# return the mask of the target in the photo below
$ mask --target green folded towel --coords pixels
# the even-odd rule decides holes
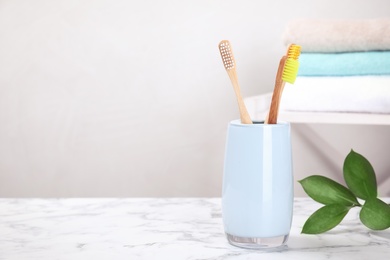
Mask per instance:
[[[356,52],[334,53],[302,53],[299,58],[300,64],[298,76],[342,76],[365,75],[390,75],[390,51],[373,51],[371,52]]]

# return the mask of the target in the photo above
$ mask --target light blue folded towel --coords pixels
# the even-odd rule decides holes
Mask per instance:
[[[366,75],[390,75],[390,51],[371,51],[367,52],[356,52],[334,53],[301,53],[299,60],[300,64],[298,74],[298,76],[343,76]]]

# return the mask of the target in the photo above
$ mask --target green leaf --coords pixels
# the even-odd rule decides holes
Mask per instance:
[[[382,230],[386,229],[390,227],[390,206],[381,200],[377,198],[369,198],[365,203],[362,208],[360,212],[360,219],[363,224],[369,228],[375,230]]]
[[[305,223],[302,230],[302,233],[309,234],[319,234],[327,231],[333,228],[339,224],[349,211],[350,207],[342,205],[336,204],[330,204],[332,205],[327,205],[321,208],[312,214]]]
[[[326,205],[335,204],[339,204],[347,206],[360,205],[355,195],[348,189],[342,185],[328,178],[323,176],[313,175],[299,181],[306,193],[313,199],[318,202]]]
[[[375,173],[373,167],[367,159],[361,155],[352,150],[345,159],[343,168],[344,178],[349,189],[359,198],[366,200],[369,198],[377,197],[377,186]]]

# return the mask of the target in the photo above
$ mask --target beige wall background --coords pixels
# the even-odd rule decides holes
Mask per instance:
[[[284,51],[281,41],[281,35],[287,22],[295,18],[373,18],[390,16],[390,2],[386,0],[309,1],[205,0],[130,1],[124,0],[51,1],[3,0],[0,4],[0,197],[93,197],[220,196],[223,166],[224,145],[227,123],[239,116],[233,91],[219,56],[217,45],[221,39],[230,39],[234,49],[243,96],[247,97],[271,91],[278,62]],[[314,174],[330,175],[340,179],[343,160],[351,148],[367,157],[373,164],[381,181],[381,196],[390,196],[389,163],[390,127],[325,125],[292,125],[295,179]],[[303,195],[301,188],[296,186],[296,195]]]

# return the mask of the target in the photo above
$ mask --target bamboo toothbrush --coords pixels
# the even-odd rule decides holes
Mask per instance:
[[[228,74],[234,89],[236,96],[239,108],[241,123],[246,124],[251,124],[253,123],[248,113],[240,92],[240,88],[238,83],[238,79],[236,71],[236,63],[234,58],[232,49],[229,41],[225,40],[224,40],[219,43],[219,48],[220,52],[223,62],[225,68]]]
[[[286,82],[293,84],[295,81],[298,72],[299,64],[298,58],[300,54],[300,45],[290,44],[287,51],[287,56],[283,56],[280,61],[276,77],[274,90],[273,94],[270,108],[268,116],[265,122],[267,124],[277,124],[277,119],[279,108],[279,106],[283,90]]]

